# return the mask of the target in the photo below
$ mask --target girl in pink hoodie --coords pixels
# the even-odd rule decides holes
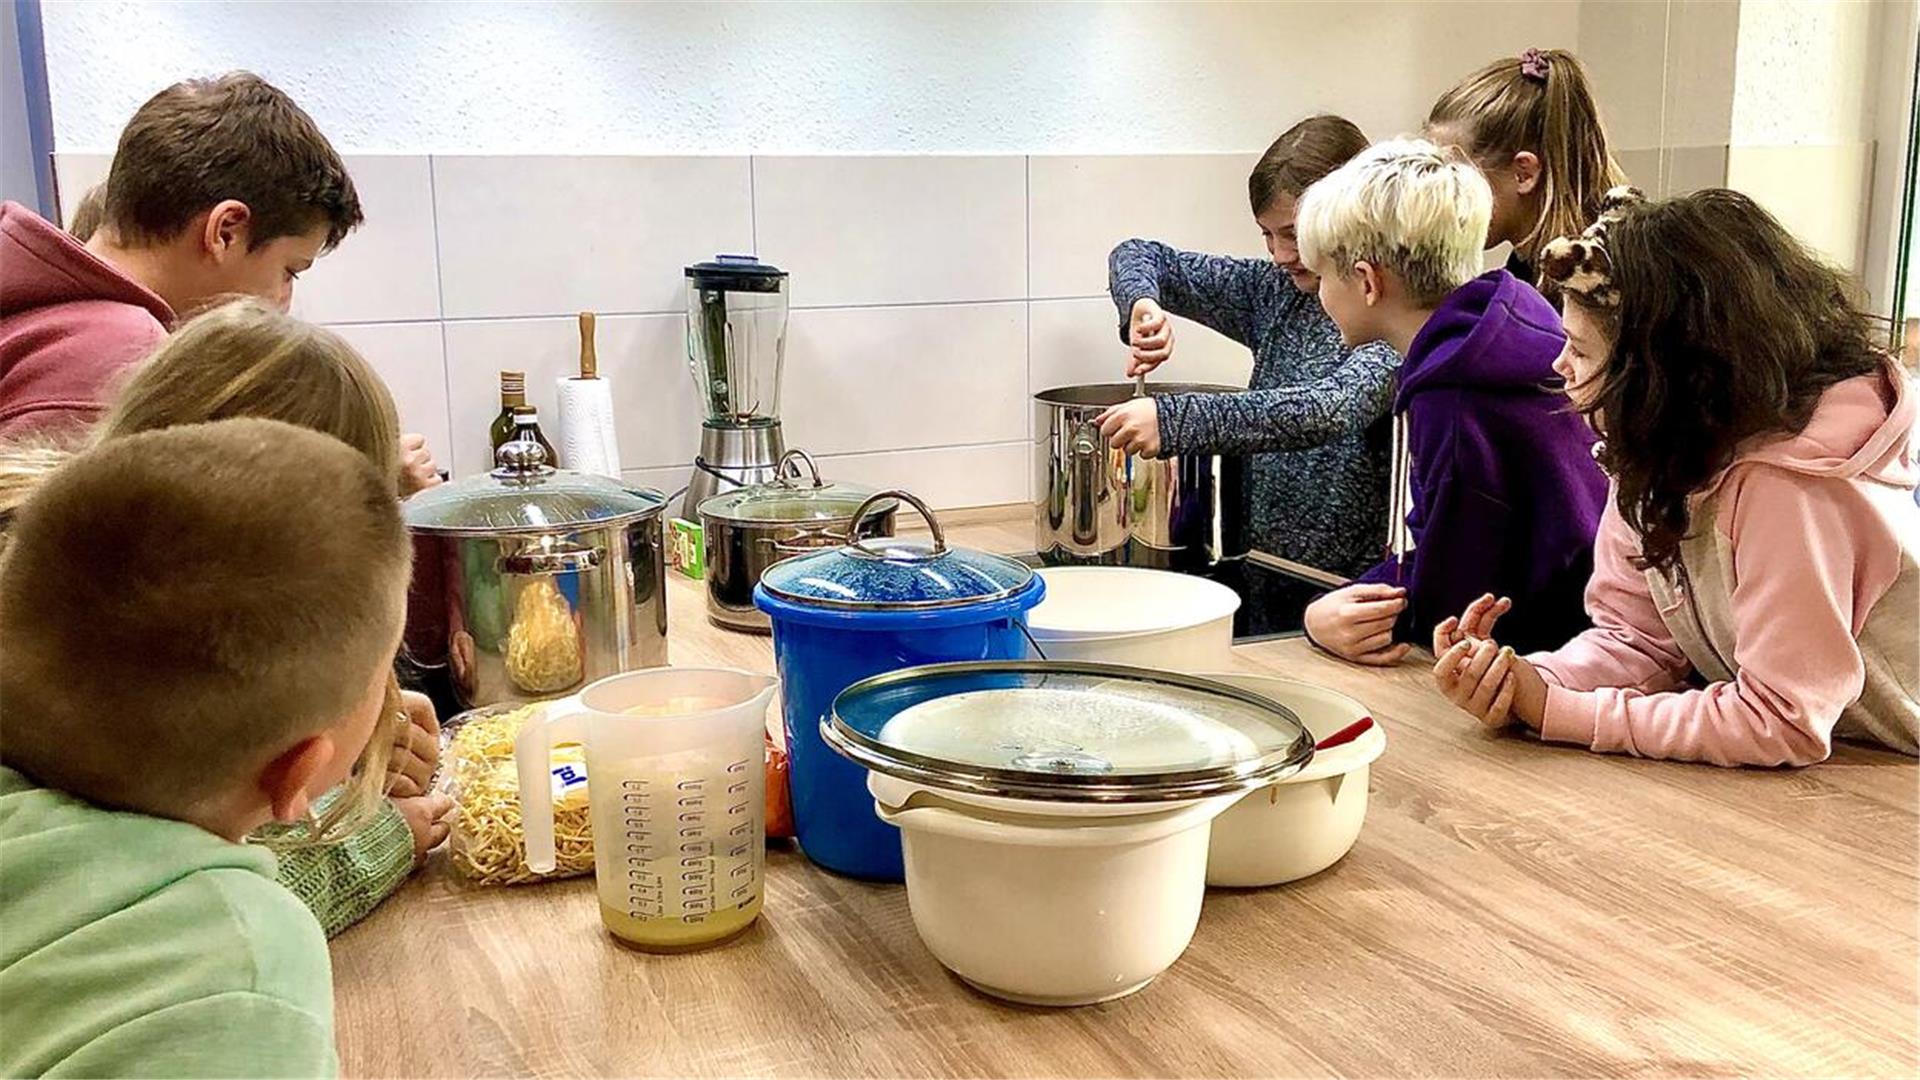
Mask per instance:
[[[1909,754],[1920,752],[1920,506],[1916,506],[1916,399],[1911,381],[1877,345],[1870,325],[1848,298],[1848,284],[1743,194],[1715,189],[1648,205],[1629,189],[1617,189],[1600,221],[1579,238],[1549,244],[1540,263],[1565,294],[1568,348],[1556,364],[1573,402],[1604,439],[1596,455],[1612,481],[1585,600],[1594,626],[1558,650],[1518,658],[1491,635],[1510,603],[1487,596],[1434,630],[1435,680],[1452,701],[1493,727],[1518,719],[1547,739],[1642,756],[1735,765],[1808,765],[1828,758],[1835,736],[1865,740]]]

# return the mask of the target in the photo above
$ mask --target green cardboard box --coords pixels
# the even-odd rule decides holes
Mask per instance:
[[[669,567],[693,580],[702,580],[704,576],[704,529],[699,523],[681,518],[674,518],[669,521],[667,538]]]

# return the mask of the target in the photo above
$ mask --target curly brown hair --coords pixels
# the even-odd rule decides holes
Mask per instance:
[[[1616,479],[1618,511],[1642,539],[1641,568],[1672,569],[1692,525],[1689,500],[1731,464],[1741,444],[1759,436],[1795,434],[1806,427],[1823,392],[1839,382],[1876,371],[1886,362],[1851,279],[1807,249],[1753,199],[1733,190],[1709,189],[1662,201],[1630,204],[1610,218],[1604,239],[1608,275],[1598,284],[1580,279],[1572,260],[1544,260],[1542,270],[1613,340],[1609,357],[1585,389],[1583,411],[1604,440],[1598,460]]]

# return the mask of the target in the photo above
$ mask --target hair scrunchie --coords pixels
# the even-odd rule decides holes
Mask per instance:
[[[1547,56],[1538,48],[1527,48],[1520,57],[1520,69],[1523,77],[1544,84],[1548,79],[1549,63]]]

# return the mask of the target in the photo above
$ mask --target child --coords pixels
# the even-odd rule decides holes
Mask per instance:
[[[0,263],[8,267],[0,286],[0,436],[85,427],[103,411],[119,372],[151,351],[176,318],[226,294],[250,294],[286,308],[296,277],[363,220],[356,191],[339,156],[305,113],[280,91],[251,73],[234,73],[216,79],[182,82],[158,93],[136,112],[121,135],[106,186],[101,222],[83,246],[17,203],[0,205]]]
[[[1842,275],[1821,262],[1745,195],[1713,189],[1655,204],[1638,203],[1629,189],[1616,210],[1581,238],[1550,244],[1541,264],[1567,296],[1568,348],[1558,364],[1573,403],[1600,431],[1614,490],[1601,525],[1587,601],[1595,626],[1555,651],[1519,659],[1489,638],[1498,614],[1487,597],[1435,629],[1436,679],[1450,698],[1494,727],[1516,717],[1544,737],[1604,751],[1730,765],[1812,764],[1828,758],[1834,736],[1862,738],[1910,754],[1920,750],[1920,510],[1912,499],[1920,469],[1914,387],[1878,346]]]
[[[398,482],[400,454],[394,405],[385,387],[364,360],[333,333],[272,310],[256,299],[235,300],[186,322],[136,374],[89,438],[97,444],[153,429],[237,417],[271,418],[325,432],[351,445]],[[355,823],[344,816],[354,801],[335,797],[324,801],[311,828],[274,830],[267,839],[281,852],[281,881],[310,905],[330,936],[359,919],[399,886],[427,851],[445,836],[450,799],[425,789],[438,758],[437,725],[431,706],[422,695],[406,694],[402,700],[414,722],[403,728],[384,789],[392,798],[378,801],[370,820]],[[0,531],[15,510],[73,451],[49,445],[17,443],[0,447]]]
[[[1293,233],[1296,202],[1307,187],[1366,148],[1366,138],[1354,124],[1336,116],[1313,116],[1291,127],[1270,146],[1249,177],[1249,201],[1272,258],[1259,260],[1187,252],[1146,240],[1123,241],[1110,256],[1110,291],[1119,311],[1121,337],[1132,346],[1128,377],[1152,370],[1171,356],[1174,334],[1168,312],[1195,319],[1255,351],[1250,390],[1244,393],[1155,395],[1113,406],[1099,420],[1113,447],[1142,454],[1250,453],[1246,542],[1256,549],[1345,575],[1369,566],[1381,550],[1388,458],[1385,418],[1400,357],[1378,341],[1350,347],[1317,302],[1317,278],[1301,264]]]
[[[1585,627],[1580,590],[1591,568],[1591,544],[1605,492],[1605,480],[1592,459],[1593,434],[1549,387],[1564,339],[1556,313],[1539,294],[1502,269],[1480,274],[1480,251],[1492,200],[1486,180],[1456,153],[1414,140],[1380,143],[1306,191],[1297,222],[1303,260],[1320,276],[1320,300],[1349,343],[1382,339],[1404,356],[1393,406],[1396,427],[1390,558],[1308,607],[1305,629],[1314,643],[1355,663],[1393,665],[1441,619],[1485,591],[1525,599],[1525,619],[1512,629],[1517,638],[1546,646]]]
[[[241,419],[112,438],[53,474],[20,510],[0,573],[0,693],[7,735],[0,747],[0,1001],[0,1075],[333,1075],[336,1070],[326,941],[311,914],[275,880],[273,853],[243,840],[267,821],[295,822],[373,746],[374,770],[396,717],[388,670],[401,634],[410,552],[390,477],[333,437],[274,421]]]
[[[1570,52],[1529,48],[1521,56],[1493,61],[1442,95],[1431,110],[1425,127],[1428,139],[1463,149],[1488,179],[1494,198],[1485,247],[1512,244],[1507,270],[1534,285],[1539,250],[1550,238],[1574,234],[1596,218],[1604,192],[1627,181],[1608,150],[1605,132],[1583,68]],[[1538,284],[1558,308],[1557,291],[1549,280]]]

